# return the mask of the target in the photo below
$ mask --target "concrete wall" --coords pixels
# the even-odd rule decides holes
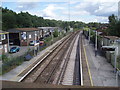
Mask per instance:
[[[107,38],[103,38],[103,46],[109,46],[109,40]]]
[[[1,49],[0,47],[0,55],[8,53],[8,44],[3,44]]]

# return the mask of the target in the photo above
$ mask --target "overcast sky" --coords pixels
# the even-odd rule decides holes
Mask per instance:
[[[20,0],[16,2],[16,0],[3,0],[2,3],[2,7],[7,7],[7,8],[12,10],[18,13],[21,11],[26,12],[26,11],[33,15],[41,16],[45,18],[46,19],[52,19],[68,21],[68,20],[75,21],[80,21],[88,23],[89,22],[101,22],[105,23],[108,22],[108,15],[109,17],[112,13],[113,14],[117,15],[118,11],[118,2],[119,0],[87,0]]]

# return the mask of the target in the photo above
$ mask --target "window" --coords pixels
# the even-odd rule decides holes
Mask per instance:
[[[1,34],[1,40],[5,40],[5,34]]]
[[[31,37],[31,35],[29,35],[29,40]]]
[[[4,46],[0,45],[0,49],[4,48],[2,47]]]
[[[26,37],[26,32],[22,32],[24,33],[21,33],[21,38],[24,40],[26,40],[27,36]]]

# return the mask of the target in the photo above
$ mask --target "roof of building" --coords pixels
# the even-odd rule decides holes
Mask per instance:
[[[37,27],[41,29],[45,29],[48,28],[46,29],[55,28],[59,28],[57,27]]]
[[[0,34],[5,34],[10,33],[5,31],[0,30]]]
[[[33,31],[38,31],[40,29],[36,28],[12,28],[14,29],[9,29],[8,32],[17,32],[15,33],[20,32],[23,31],[21,32]]]
[[[120,37],[114,36],[105,36],[103,37],[109,39],[113,40],[120,39]]]
[[[35,31],[40,29],[37,28],[15,28],[15,29],[23,31]]]

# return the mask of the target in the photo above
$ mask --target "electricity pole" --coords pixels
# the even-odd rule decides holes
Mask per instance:
[[[90,28],[89,31],[89,44],[90,42],[90,36],[91,32],[90,34]]]
[[[95,56],[97,56],[97,31],[96,29],[96,33],[95,44]]]

